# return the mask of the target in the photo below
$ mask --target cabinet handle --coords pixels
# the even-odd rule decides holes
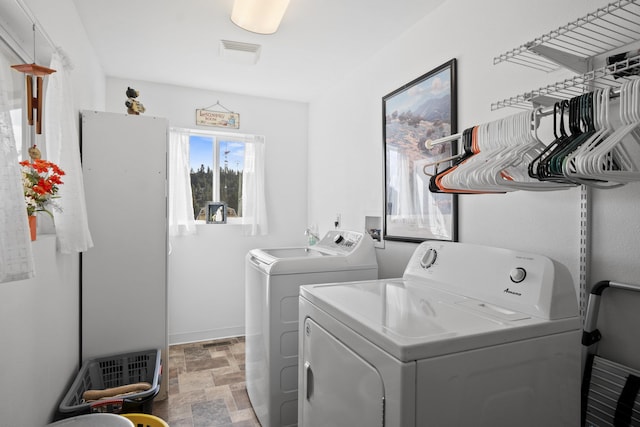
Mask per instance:
[[[308,361],[304,363],[304,375],[305,393],[306,399],[309,400],[312,392],[313,385],[312,383],[313,379],[313,375],[310,364]]]

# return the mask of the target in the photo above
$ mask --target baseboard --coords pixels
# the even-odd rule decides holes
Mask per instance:
[[[237,326],[239,327],[224,328],[212,330],[174,334],[169,334],[169,345],[173,345],[189,343],[203,341],[220,339],[245,335],[245,330],[244,326]]]

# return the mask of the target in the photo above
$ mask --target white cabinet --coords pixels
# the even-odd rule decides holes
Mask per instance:
[[[155,348],[166,350],[168,344],[167,309],[167,200],[166,196],[168,121],[161,118],[89,111],[83,111],[81,117],[82,157],[88,219],[94,247],[82,254],[81,270],[82,352],[83,360],[106,355]]]

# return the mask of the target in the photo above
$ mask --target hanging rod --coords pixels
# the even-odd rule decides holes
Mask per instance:
[[[431,149],[435,145],[436,145],[452,141],[457,141],[460,145],[460,139],[463,133],[457,133],[434,140],[427,140],[425,143],[426,148]],[[454,160],[460,157],[462,151],[462,147],[458,146],[458,154],[429,163],[423,166],[423,173],[430,176],[432,175],[426,171],[428,167],[434,166]],[[540,118],[554,113],[554,107],[549,107],[547,108],[538,108],[536,112],[536,118],[535,116],[536,124]]]
[[[461,132],[433,140],[429,140],[425,141],[425,146],[428,150],[434,147],[434,146],[452,141],[459,140],[463,133]],[[553,113],[553,107],[546,108],[540,108],[536,113],[536,118],[538,118],[549,115]]]
[[[459,140],[463,133],[458,133],[433,140],[427,140],[425,143],[425,148],[430,149],[437,145],[452,141]],[[536,120],[542,117],[548,116],[554,114],[554,105],[551,106],[539,107],[536,113]],[[610,99],[617,98],[620,94],[620,87],[610,90]],[[528,108],[530,111],[531,107]],[[581,96],[584,92],[580,94]]]
[[[425,141],[425,148],[430,149],[434,147],[432,146],[459,139],[462,134],[463,133],[457,133],[434,140],[429,140]]]

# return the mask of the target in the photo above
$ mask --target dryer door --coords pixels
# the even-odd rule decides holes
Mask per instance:
[[[302,362],[302,385],[299,392],[300,410],[299,426],[310,427],[344,426],[355,427],[372,427],[384,425],[384,392],[382,379],[375,368],[342,343],[311,319],[307,318],[305,322]]]

